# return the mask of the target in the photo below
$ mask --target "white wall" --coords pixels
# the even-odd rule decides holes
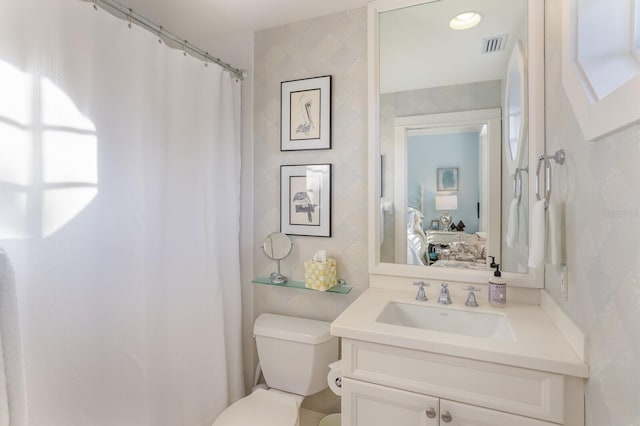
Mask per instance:
[[[640,181],[640,125],[627,128],[597,142],[587,142],[582,134],[561,83],[561,2],[548,0],[546,6],[546,116],[547,154],[563,148],[568,152],[565,166],[555,166],[554,199],[565,203],[564,218],[566,229],[566,259],[569,281],[569,297],[566,303],[560,290],[558,272],[547,266],[545,281],[546,288],[588,335],[590,375],[586,390],[586,426],[627,425],[640,425],[640,320],[640,246],[637,241],[640,234],[640,193],[637,186]]]
[[[255,317],[264,311],[330,321],[343,311],[368,285],[367,254],[367,118],[366,8],[354,10],[257,32],[255,36],[254,168],[254,276],[265,276],[276,269],[276,264],[264,256],[260,247],[265,236],[280,229],[280,165],[333,163],[332,238],[291,236],[294,246],[291,255],[281,263],[283,272],[294,280],[304,281],[303,261],[311,259],[317,249],[326,249],[329,255],[337,259],[338,275],[355,287],[349,295],[343,295],[254,284],[254,301]],[[333,87],[332,114],[332,150],[280,152],[280,85],[283,81],[321,76],[331,74]]]
[[[472,234],[479,231],[478,204],[480,202],[479,169],[483,165],[480,158],[480,132],[464,132],[433,135],[415,135],[407,137],[407,191],[410,205],[420,208],[424,215],[423,228],[430,229],[431,220],[438,220],[443,212],[435,210],[435,198],[438,194],[437,187],[437,168],[454,167],[458,168],[458,190],[451,192],[457,196],[458,208],[450,212],[453,223],[458,224],[461,220],[465,225],[465,232]],[[419,206],[420,184],[424,190],[423,206]]]

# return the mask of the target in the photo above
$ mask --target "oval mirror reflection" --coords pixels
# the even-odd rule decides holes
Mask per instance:
[[[504,122],[505,129],[504,136],[507,166],[509,175],[513,175],[518,169],[523,167],[522,163],[523,153],[526,144],[527,120],[527,94],[525,78],[525,69],[523,48],[519,40],[514,47],[509,61],[505,91],[505,110],[506,116]]]

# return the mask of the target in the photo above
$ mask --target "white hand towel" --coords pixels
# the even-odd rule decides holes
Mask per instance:
[[[380,245],[382,246],[384,242],[385,234],[385,220],[386,220],[385,216],[392,213],[393,208],[393,204],[388,201],[383,201],[381,198],[380,203]]]
[[[518,206],[518,218],[519,216],[518,225],[518,230],[517,241],[520,245],[524,246],[528,246],[529,238],[529,226],[528,228],[529,220],[529,215],[528,210],[524,204],[520,203]]]
[[[515,244],[518,238],[519,217],[518,210],[518,203],[517,199],[512,199],[509,211],[508,221],[507,225],[506,242],[507,247],[512,248]]]
[[[537,268],[543,265],[545,256],[546,228],[545,218],[546,220],[545,200],[543,199],[535,202],[533,209],[531,225],[531,239],[529,251],[529,257],[528,266],[532,268]]]
[[[548,250],[548,263],[555,265],[559,265],[561,262],[561,243],[562,239],[561,237],[562,233],[561,229],[560,216],[561,206],[551,201],[548,205],[547,209],[548,221],[548,232],[547,236]]]

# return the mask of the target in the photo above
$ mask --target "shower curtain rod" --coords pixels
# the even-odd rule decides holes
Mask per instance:
[[[214,57],[207,52],[190,43],[186,40],[178,38],[176,35],[166,30],[160,25],[156,24],[145,17],[133,11],[133,9],[127,7],[114,0],[87,0],[93,3],[94,8],[97,10],[99,4],[104,4],[124,15],[131,25],[132,20],[152,32],[156,33],[158,37],[168,39],[180,45],[185,52],[188,50],[201,57],[206,61],[215,63],[235,75],[240,80],[244,80],[247,76],[247,71],[236,68],[218,58]]]

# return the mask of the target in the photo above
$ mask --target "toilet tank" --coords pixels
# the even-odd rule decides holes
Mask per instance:
[[[329,372],[329,364],[339,359],[338,346],[338,338],[330,335],[330,322],[320,321],[273,314],[263,313],[255,320],[253,333],[255,337],[259,359],[265,380],[268,386],[275,389],[304,396],[316,393],[327,387],[327,376]]]

